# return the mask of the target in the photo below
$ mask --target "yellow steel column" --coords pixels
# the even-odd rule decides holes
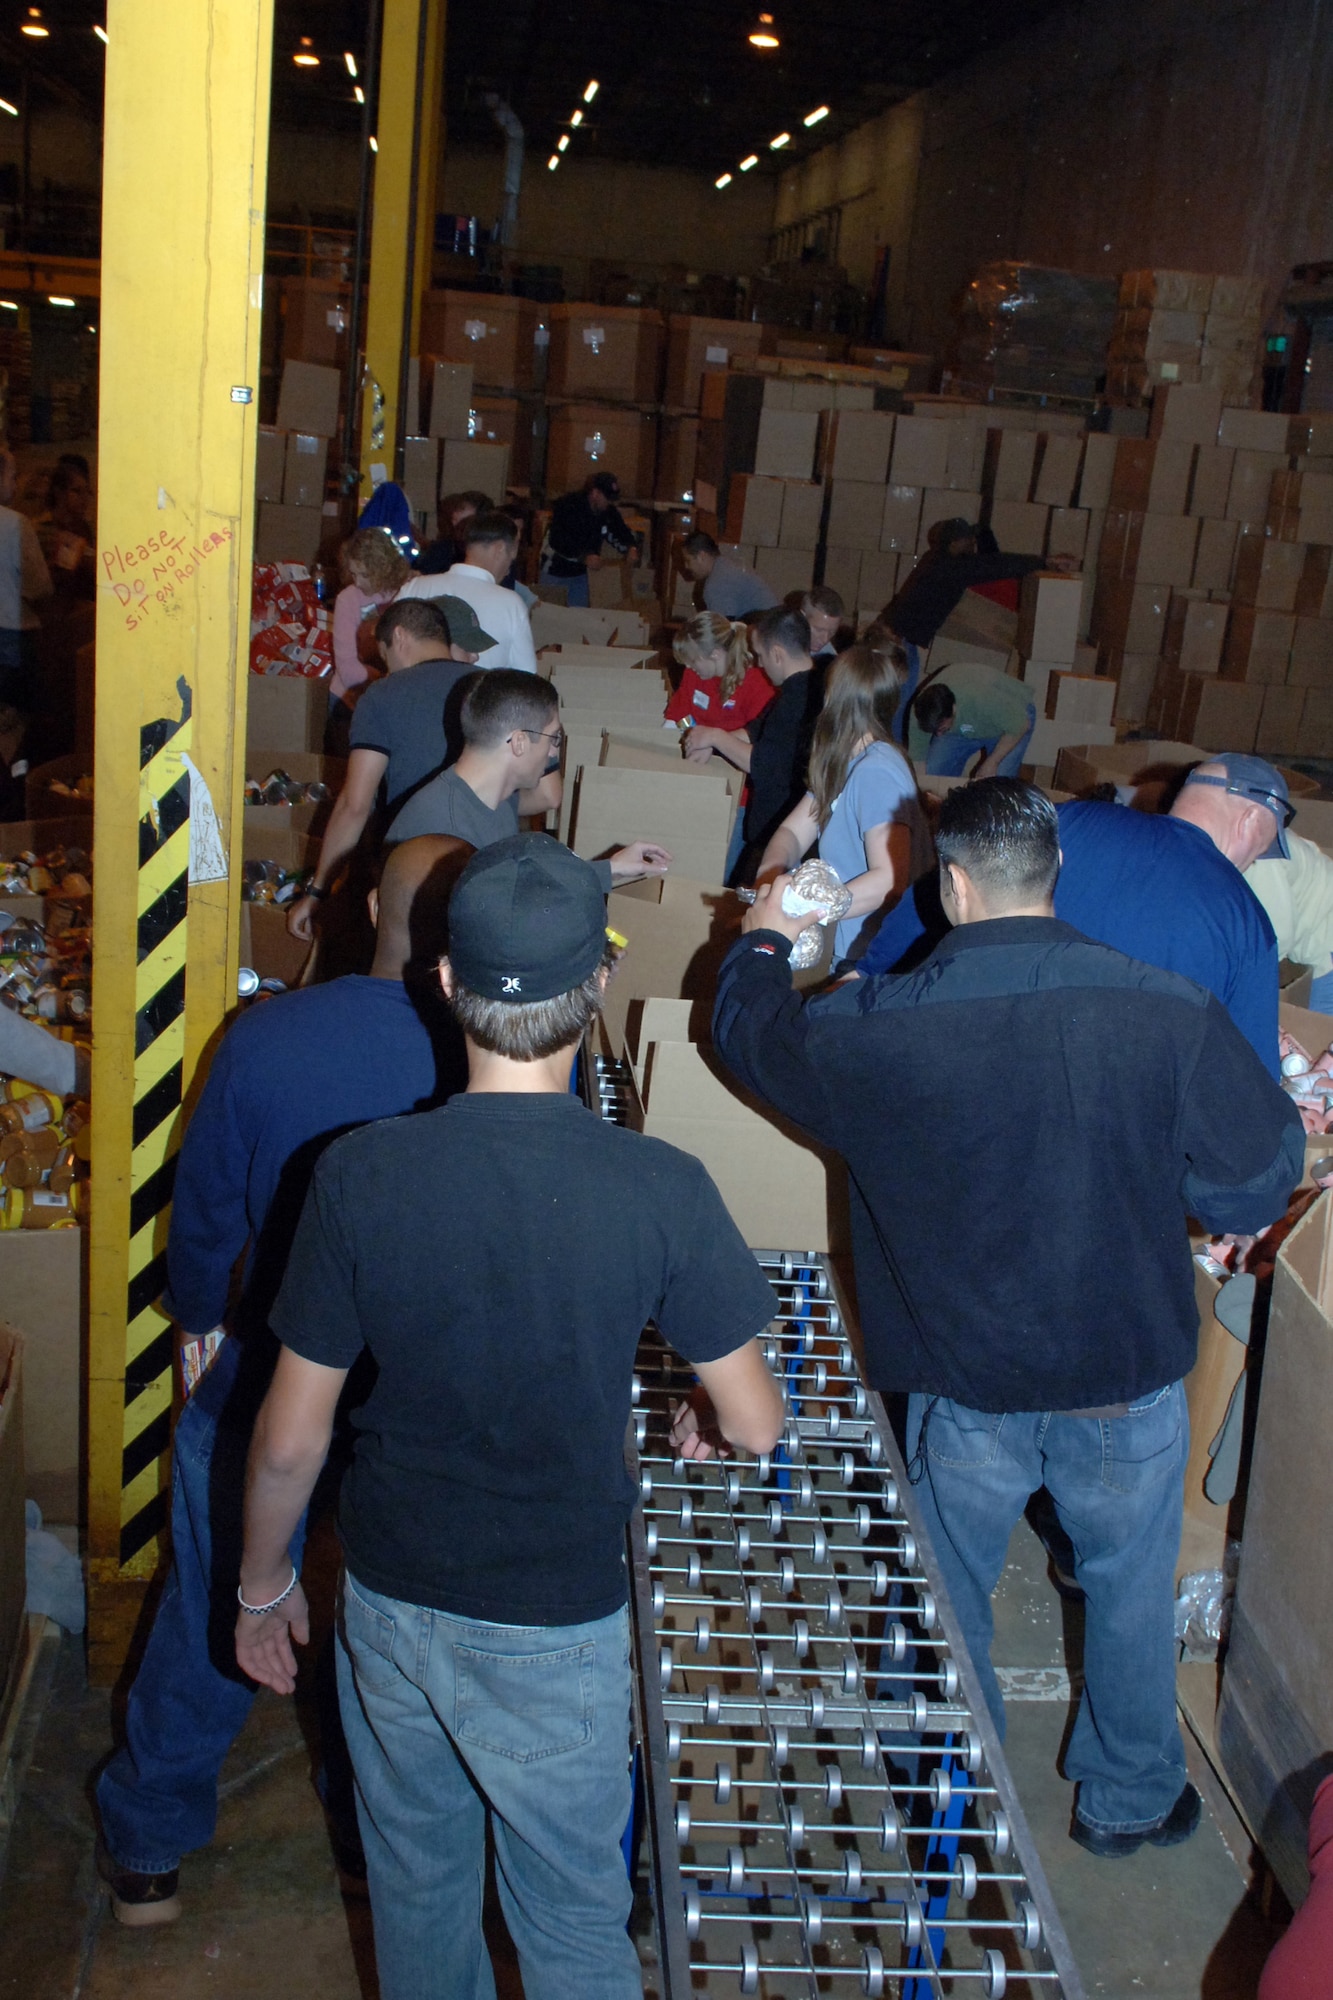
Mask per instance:
[[[397,447],[405,385],[403,355],[416,352],[421,298],[429,283],[433,245],[435,198],[442,127],[441,112],[444,54],[445,0],[384,0],[380,60],[369,289],[366,328],[366,380],[363,396],[361,440],[362,502],[379,479],[398,475]]]
[[[93,1127],[89,1379],[89,1670],[108,1679],[121,1663],[166,1521],[174,1337],[156,1302],[165,1281],[164,1245],[184,1097],[236,991],[245,706],[273,0],[108,0],[102,258],[96,724]]]

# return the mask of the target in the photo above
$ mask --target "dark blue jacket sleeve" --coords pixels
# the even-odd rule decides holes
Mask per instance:
[[[721,966],[713,1019],[713,1041],[717,1053],[744,1088],[825,1144],[836,1145],[823,1085],[810,1057],[809,1044],[814,1021],[791,981],[789,940],[776,932],[758,931],[741,937]]]
[[[1304,1168],[1304,1129],[1295,1105],[1266,1073],[1220,1000],[1209,996],[1201,1041],[1190,1077],[1186,1079],[1179,1114],[1178,1132],[1185,1164],[1181,1193],[1189,1213],[1218,1233],[1256,1233],[1281,1217]]]
[[[1266,940],[1256,924],[1251,935],[1238,945],[1233,961],[1234,971],[1226,1000],[1231,1017],[1275,1080],[1279,1074],[1278,1035],[1279,958],[1276,942],[1265,915],[1264,926],[1269,932]]]
[[[246,1195],[252,1153],[236,1106],[235,1028],[223,1040],[214,1057],[207,1082],[187,1127],[178,1160],[167,1246],[168,1290],[163,1303],[187,1335],[198,1336],[218,1326],[227,1308],[232,1271],[251,1233]]]

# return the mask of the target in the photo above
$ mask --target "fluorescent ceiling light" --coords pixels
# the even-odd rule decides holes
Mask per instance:
[[[583,102],[590,104],[596,96],[599,89],[599,81],[591,80],[587,85],[583,94]]]
[[[560,157],[558,152],[552,154],[548,160],[547,164],[549,170],[554,171],[558,166],[560,162]]]
[[[358,69],[356,59],[352,52],[346,51],[344,55],[344,60],[349,74],[354,80],[358,75]]]
[[[570,143],[570,139],[569,134],[563,134],[557,142],[557,151],[561,153],[565,152]]]
[[[803,119],[803,125],[808,128],[820,122],[830,114],[830,107],[825,105],[815,109]]]
[[[7,100],[0,98],[0,111],[5,112],[14,117],[19,117],[18,108]]]
[[[731,184],[733,177],[729,171],[715,180],[715,188],[722,189]]]
[[[368,143],[371,151],[377,154],[378,150],[378,143],[376,135],[370,135]]]
[[[768,13],[761,13],[758,18],[758,24],[748,37],[750,44],[761,49],[772,49],[780,46],[779,38],[774,29],[774,17]]]
[[[581,109],[576,109],[571,116],[570,123],[572,127],[577,127],[582,124],[584,115]]]
[[[359,105],[365,105],[365,93],[361,86],[358,84],[354,86],[354,96],[355,102]]]
[[[107,30],[99,24],[93,24],[93,33],[105,44],[108,42]]]
[[[40,23],[32,22],[24,22],[21,27],[21,33],[33,38],[46,38],[50,35],[48,28]]]
[[[747,172],[758,164],[758,156],[752,154],[739,163],[739,172]]]
[[[8,310],[18,311],[19,307],[17,302],[5,299],[0,299],[0,308]]]
[[[297,66],[310,67],[319,67],[320,59],[312,53],[305,52],[294,53],[293,60]]]
[[[791,137],[790,133],[784,132],[776,136],[769,144],[770,150],[781,149],[790,143]]]
[[[75,307],[77,302],[74,298],[55,295],[48,295],[48,303],[53,307],[71,308]]]

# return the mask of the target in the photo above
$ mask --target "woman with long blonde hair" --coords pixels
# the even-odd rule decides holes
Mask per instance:
[[[773,701],[775,690],[752,656],[747,625],[707,610],[691,618],[678,634],[673,650],[675,660],[684,669],[680,685],[665,708],[665,721],[676,724],[688,719],[692,725],[728,733],[745,728]]]
[[[907,665],[900,645],[855,645],[838,656],[828,668],[824,704],[815,728],[808,769],[808,792],[770,839],[759,868],[760,882],[791,871],[815,846],[853,894],[850,910],[837,926],[834,963],[854,963],[874,933],[883,912],[932,864],[931,840],[910,765],[891,739],[892,724]]]

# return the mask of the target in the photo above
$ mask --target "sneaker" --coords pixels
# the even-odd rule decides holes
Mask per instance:
[[[110,1889],[113,1915],[118,1922],[127,1927],[149,1927],[175,1922],[181,1914],[177,1869],[153,1874],[144,1874],[120,1868],[100,1839],[97,1848],[97,1870]]]
[[[1138,1832],[1120,1832],[1096,1829],[1080,1819],[1076,1811],[1071,1826],[1071,1839],[1098,1858],[1125,1858],[1135,1853],[1143,1844],[1165,1847],[1181,1844],[1191,1837],[1199,1825],[1202,1808],[1200,1795],[1191,1783],[1187,1783],[1169,1812],[1153,1826]]]

